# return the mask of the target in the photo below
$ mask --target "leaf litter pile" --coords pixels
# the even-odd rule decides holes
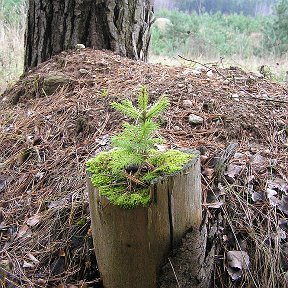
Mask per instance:
[[[201,284],[201,277],[209,272],[208,266],[214,265],[211,287],[286,287],[288,276],[288,98],[287,88],[271,81],[259,74],[247,73],[236,67],[221,69],[217,67],[200,66],[196,69],[190,66],[176,67],[147,64],[123,58],[110,52],[85,49],[80,51],[63,52],[23,76],[16,85],[2,95],[0,102],[0,283],[4,287],[101,287],[91,235],[89,210],[86,187],[85,163],[88,159],[109,146],[110,137],[121,128],[124,118],[110,107],[111,102],[127,98],[134,100],[141,84],[146,86],[153,102],[165,93],[171,102],[170,108],[159,120],[161,127],[160,133],[166,140],[165,145],[172,148],[181,147],[198,149],[201,153],[203,204],[206,234],[203,245],[206,267],[195,279]],[[172,254],[163,270],[160,287],[190,287],[189,270],[193,263],[189,262],[189,232],[177,253]]]

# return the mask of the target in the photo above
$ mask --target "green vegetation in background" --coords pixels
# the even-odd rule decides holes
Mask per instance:
[[[0,19],[5,22],[8,23],[14,23],[20,20],[19,17],[23,17],[23,13],[21,13],[21,12],[27,1],[25,0],[0,0]]]
[[[225,15],[219,12],[215,14],[207,14],[209,13],[198,14],[194,12],[190,14],[174,10],[162,10],[157,13],[156,17],[162,17],[170,19],[172,24],[163,29],[158,28],[157,26],[152,29],[152,54],[156,55],[171,56],[180,54],[192,57],[204,57],[213,58],[237,55],[246,58],[259,53],[263,49],[262,38],[257,43],[251,35],[261,32],[262,27],[267,25],[269,21],[269,17],[259,16],[253,17],[236,14]]]
[[[17,80],[23,71],[24,53],[24,38],[26,19],[26,0],[0,0],[0,94],[16,80]]]
[[[276,55],[280,56],[288,52],[288,0],[280,0],[276,5],[274,14],[271,18],[269,22],[265,27],[265,46],[270,53]]]

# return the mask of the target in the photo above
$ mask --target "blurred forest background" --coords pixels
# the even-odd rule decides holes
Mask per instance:
[[[178,55],[203,63],[215,62],[224,66],[239,66],[246,70],[257,70],[260,66],[265,65],[266,74],[274,80],[284,81],[288,64],[288,0],[181,0],[155,0],[155,10],[157,19],[152,29],[151,62],[161,62],[167,64],[182,64]],[[23,65],[25,23],[25,16],[27,8],[27,0],[0,0],[0,92],[13,83],[22,73]]]

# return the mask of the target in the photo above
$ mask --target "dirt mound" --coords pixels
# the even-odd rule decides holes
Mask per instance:
[[[161,132],[170,147],[182,147],[197,148],[202,152],[203,192],[203,208],[207,213],[207,219],[218,219],[213,237],[218,239],[220,249],[216,259],[222,265],[217,265],[214,274],[215,283],[228,283],[231,278],[243,285],[251,284],[261,287],[284,287],[284,275],[288,265],[285,259],[287,255],[288,171],[288,94],[284,87],[267,80],[258,74],[246,73],[239,68],[224,69],[202,66],[196,69],[189,67],[171,67],[147,64],[120,57],[110,52],[86,49],[79,51],[63,52],[23,76],[16,85],[1,96],[0,137],[0,232],[1,274],[6,280],[7,287],[33,287],[56,287],[62,283],[79,285],[76,287],[100,287],[92,246],[85,180],[85,161],[109,144],[109,137],[121,128],[122,116],[110,108],[110,103],[125,98],[135,99],[140,85],[146,85],[153,100],[165,93],[169,98],[172,106],[160,120]],[[225,260],[226,252],[243,249],[250,257],[250,269],[241,269],[240,278],[236,278]],[[237,152],[230,155],[222,167],[217,167],[215,160],[230,142],[238,143]],[[187,284],[187,270],[183,271],[175,266],[176,275]],[[172,275],[163,280],[175,286],[176,277],[165,269]],[[224,277],[223,270],[228,271],[230,277]]]

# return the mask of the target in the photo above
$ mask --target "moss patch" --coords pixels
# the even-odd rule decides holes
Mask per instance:
[[[194,155],[175,150],[170,150],[163,152],[153,150],[149,151],[146,163],[139,165],[139,163],[130,163],[132,164],[136,164],[136,172],[131,173],[128,169],[130,167],[119,165],[119,159],[127,156],[123,150],[119,149],[114,149],[107,152],[102,152],[87,162],[87,171],[91,173],[91,181],[94,187],[98,189],[101,196],[107,197],[112,204],[125,208],[146,207],[150,205],[150,195],[149,186],[152,180],[164,175],[172,174],[181,170],[185,164],[194,157]]]

